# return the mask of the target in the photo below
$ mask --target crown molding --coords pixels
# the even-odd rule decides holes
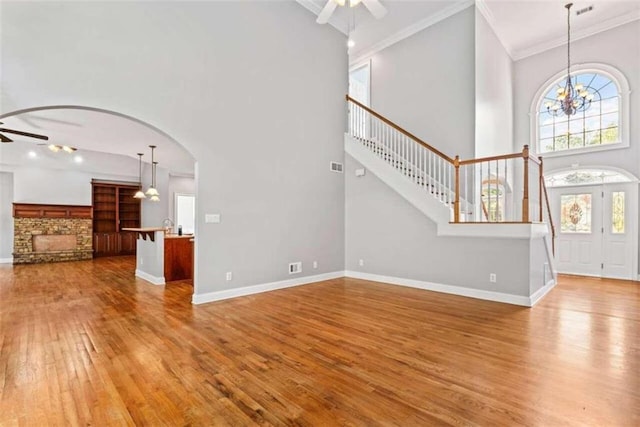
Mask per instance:
[[[571,41],[574,42],[614,28],[640,19],[640,11],[634,11],[634,12],[621,15],[601,22],[587,29],[576,31],[572,34]],[[557,47],[566,45],[567,41],[566,36],[563,36],[522,49],[513,51],[512,59],[517,61],[543,52]]]
[[[477,11],[482,15],[500,43],[505,51],[511,59],[512,61],[515,60],[512,50],[504,43],[502,39],[498,34],[495,22],[495,18],[493,14],[485,0],[476,0],[475,2]]]
[[[421,20],[399,31],[387,38],[375,44],[361,53],[354,57],[349,59],[350,67],[354,64],[363,62],[378,52],[427,28],[454,15],[475,4],[475,0],[461,0],[435,14]],[[299,2],[307,0],[296,0]]]

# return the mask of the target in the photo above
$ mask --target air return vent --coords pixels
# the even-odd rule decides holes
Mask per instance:
[[[333,162],[334,161],[330,162],[330,169],[331,171],[339,173],[343,173],[343,163]]]
[[[289,264],[289,268],[288,270],[289,274],[294,274],[303,272],[302,271],[302,262],[294,262]]]
[[[590,6],[580,9],[576,11],[576,15],[578,15],[578,16],[585,13],[592,11],[594,7],[595,6],[591,5]]]

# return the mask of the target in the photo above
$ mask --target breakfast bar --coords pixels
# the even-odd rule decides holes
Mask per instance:
[[[194,235],[187,235],[167,234],[165,227],[147,227],[145,228],[124,228],[123,231],[129,231],[137,233],[136,250],[136,265],[135,276],[157,285],[163,285],[167,282],[178,280],[189,280],[193,278],[193,253]]]

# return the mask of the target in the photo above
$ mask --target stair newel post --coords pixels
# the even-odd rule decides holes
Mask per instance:
[[[529,163],[528,165],[529,157],[529,149],[528,145],[524,145],[522,153],[523,161],[523,189],[522,212],[522,223],[529,223]]]
[[[454,160],[455,174],[455,188],[454,211],[454,223],[460,223],[460,207],[459,209],[460,201],[460,175],[459,171],[460,165],[460,160],[459,155],[456,155]]]
[[[539,222],[543,222],[543,184],[544,186],[543,177],[543,159],[540,155],[538,158],[539,162]]]
[[[347,109],[347,123],[348,131],[349,135],[353,135],[352,132],[352,120],[351,105],[349,101],[349,95],[347,94],[346,93],[345,97]]]

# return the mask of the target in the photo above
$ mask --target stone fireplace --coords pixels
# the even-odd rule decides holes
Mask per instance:
[[[14,250],[13,254],[14,264],[20,264],[67,261],[91,259],[93,255],[92,242],[92,206],[84,206],[49,205],[14,203],[13,209],[14,225]]]

